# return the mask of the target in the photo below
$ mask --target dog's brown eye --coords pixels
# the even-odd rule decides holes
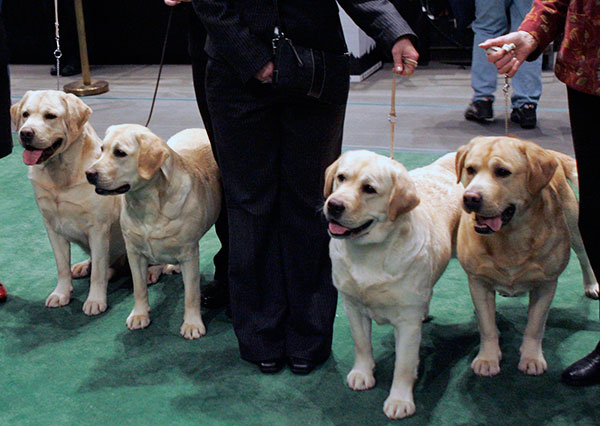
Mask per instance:
[[[29,112],[25,111],[22,113],[22,115],[25,119],[26,118],[30,115]]]
[[[337,177],[338,181],[341,182],[345,181],[346,179],[345,175],[341,174],[340,173]]]
[[[44,116],[45,119],[51,120],[56,118],[58,117],[54,114],[50,113],[46,113]]]
[[[476,171],[474,167],[470,166],[471,167],[467,167],[466,170],[467,174],[472,175],[476,173]]]
[[[371,185],[367,184],[364,184],[362,188],[363,192],[370,194],[375,194],[377,191]]]
[[[127,156],[127,154],[123,151],[119,149],[115,149],[113,152],[116,157],[120,157],[121,158]]]
[[[506,177],[512,174],[512,172],[502,167],[499,167],[495,169],[495,175],[499,177]]]

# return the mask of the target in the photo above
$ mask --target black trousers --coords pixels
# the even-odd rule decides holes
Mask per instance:
[[[196,101],[202,118],[203,123],[208,134],[213,152],[217,163],[219,162],[214,141],[214,135],[212,129],[212,122],[206,98],[205,82],[206,68],[208,57],[204,50],[204,46],[206,38],[206,32],[200,21],[196,15],[194,9],[188,4],[182,5],[188,8],[189,24],[188,40],[189,46],[189,51],[192,63],[192,75]],[[224,197],[221,206],[221,212],[215,224],[215,230],[218,238],[222,246],[213,259],[215,267],[214,279],[223,285],[227,285],[228,281],[228,258],[229,246],[228,242],[229,238],[227,214]]]
[[[331,265],[328,252],[327,225],[321,211],[323,200],[324,171],[340,154],[345,105],[331,105],[312,100],[287,97],[256,80],[245,85],[225,62],[210,57],[207,68],[207,96],[224,187],[229,221],[230,243],[229,276],[232,316],[242,358],[254,362],[292,356],[321,362],[330,354],[337,295],[331,280]]]
[[[579,219],[579,226],[584,244],[595,275],[600,279],[600,226],[597,221],[600,216],[600,197],[598,197],[598,184],[600,180],[600,168],[597,163],[597,153],[599,140],[598,135],[598,119],[600,115],[600,97],[567,88],[571,128],[575,154],[577,162],[579,185],[579,204],[580,208]]]
[[[0,15],[0,158],[4,157],[11,153],[13,145],[11,130],[10,107],[11,105],[9,72],[8,68],[9,56],[6,40],[6,36],[1,13]]]

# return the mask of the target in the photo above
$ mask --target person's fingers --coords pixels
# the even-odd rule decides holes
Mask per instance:
[[[517,59],[513,57],[503,66],[498,68],[498,73],[507,75],[510,77],[514,76],[520,65],[520,63]]]

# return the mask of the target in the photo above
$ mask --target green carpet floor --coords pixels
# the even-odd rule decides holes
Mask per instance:
[[[98,317],[89,318],[81,312],[90,281],[76,280],[72,303],[60,309],[46,309],[43,302],[55,285],[57,268],[21,157],[22,149],[18,146],[13,154],[0,161],[0,278],[9,290],[9,299],[0,306],[0,425],[73,425],[84,424],[165,425],[188,424],[217,425],[377,425],[394,423],[408,425],[600,425],[599,388],[569,388],[558,381],[562,369],[591,350],[600,337],[597,302],[584,298],[580,270],[574,256],[561,278],[548,321],[544,347],[549,369],[542,377],[528,377],[517,371],[519,344],[526,321],[527,298],[498,298],[498,318],[503,356],[500,374],[493,378],[476,378],[469,366],[478,349],[479,337],[464,272],[455,259],[437,284],[431,306],[432,321],[424,325],[418,381],[415,388],[416,416],[391,423],[381,409],[391,384],[394,358],[392,327],[374,325],[373,336],[377,384],[371,391],[354,392],[345,385],[345,377],[353,362],[353,346],[349,327],[340,302],[336,319],[332,358],[307,377],[295,376],[287,369],[273,376],[262,375],[255,366],[240,360],[230,319],[221,311],[203,311],[208,331],[204,338],[189,342],[178,336],[183,313],[183,288],[180,276],[166,277],[149,289],[152,324],[145,330],[129,332],[124,323],[133,303],[130,279],[123,279],[110,283],[108,299],[109,309]],[[212,257],[219,244],[212,230],[200,243],[203,284],[212,278]],[[436,155],[398,153],[397,158],[410,169],[431,162]],[[73,262],[86,258],[80,249],[73,249]]]

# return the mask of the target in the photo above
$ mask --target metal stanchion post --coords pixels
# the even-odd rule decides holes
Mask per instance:
[[[77,29],[83,81],[75,81],[64,86],[64,91],[68,93],[72,93],[78,96],[85,96],[99,94],[109,91],[109,83],[103,80],[91,80],[87,48],[82,0],[74,0]]]

